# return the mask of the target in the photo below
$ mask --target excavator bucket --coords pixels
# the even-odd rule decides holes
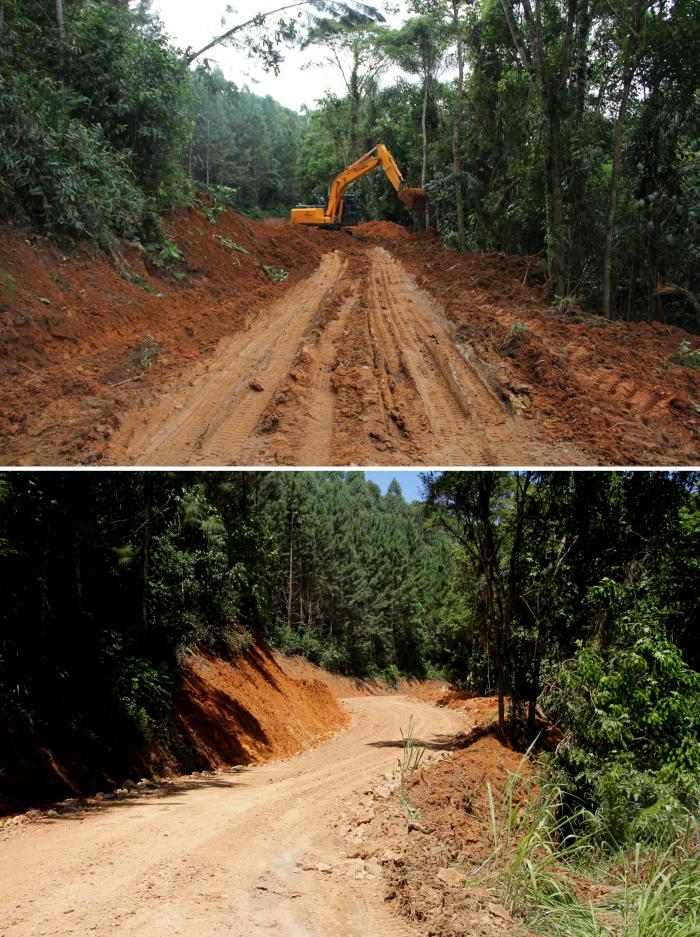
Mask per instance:
[[[425,189],[419,188],[404,188],[397,193],[400,200],[406,207],[410,211],[416,213],[420,213],[425,210],[427,202],[427,193]]]

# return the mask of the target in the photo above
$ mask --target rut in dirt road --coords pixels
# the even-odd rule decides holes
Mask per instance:
[[[0,933],[5,937],[65,937],[92,933],[145,937],[247,937],[258,934],[313,937],[366,937],[372,935],[407,937],[416,932],[391,914],[383,900],[380,879],[356,876],[357,863],[345,858],[345,844],[336,824],[349,797],[381,782],[383,774],[394,767],[401,736],[413,714],[416,737],[436,741],[465,727],[464,715],[400,697],[369,697],[346,700],[355,724],[330,741],[287,761],[234,770],[152,799],[127,801],[84,816],[67,816],[55,821],[36,823],[10,834],[0,847]]]
[[[176,393],[167,395],[155,404],[145,421],[127,417],[124,422],[129,439],[124,461],[130,464],[157,465],[211,464],[236,465],[242,444],[253,430],[263,411],[289,370],[302,337],[334,289],[343,266],[338,253],[325,255],[319,268],[314,275],[296,287],[249,329],[221,342],[212,360],[196,370]]]
[[[326,255],[316,273],[289,293],[246,331],[222,342],[210,363],[200,366],[143,413],[126,416],[109,458],[123,464],[168,465],[261,465],[420,464],[463,465],[568,464],[588,461],[570,447],[558,447],[540,440],[535,422],[521,419],[495,376],[458,337],[432,297],[418,286],[399,261],[382,248],[357,248]]]

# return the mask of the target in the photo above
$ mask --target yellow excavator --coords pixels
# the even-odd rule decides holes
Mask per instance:
[[[325,205],[300,205],[291,210],[291,223],[316,226],[322,228],[335,229],[359,223],[355,202],[346,192],[348,186],[376,168],[381,166],[397,192],[399,198],[409,211],[418,213],[425,210],[427,195],[425,189],[408,187],[392,155],[383,144],[378,144],[373,149],[337,175],[331,184],[328,198]]]

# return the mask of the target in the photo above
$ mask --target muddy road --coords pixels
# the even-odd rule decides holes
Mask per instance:
[[[121,416],[121,426],[108,448],[104,463],[131,465],[205,465],[209,466],[391,464],[456,465],[582,464],[591,460],[574,446],[554,443],[539,433],[536,420],[523,418],[518,397],[501,386],[495,373],[464,344],[431,295],[419,287],[403,265],[382,247],[328,252],[316,271],[247,323],[244,330],[222,340],[212,356],[183,372],[153,399]]]
[[[177,210],[168,219],[169,235],[186,257],[179,280],[156,266],[134,245],[125,244],[122,273],[110,259],[82,249],[69,258],[48,240],[32,240],[20,229],[0,225],[0,266],[18,285],[15,299],[0,289],[0,465],[288,465],[696,465],[700,456],[700,371],[678,361],[679,348],[696,349],[700,338],[674,325],[672,307],[659,308],[659,322],[611,322],[578,307],[551,305],[537,257],[451,252],[436,237],[414,235],[392,222],[367,222],[353,236],[283,224],[260,224],[226,211],[213,227],[198,211]],[[283,269],[283,282],[271,275]]]
[[[236,769],[167,791],[162,796],[123,801],[103,809],[25,825],[7,834],[0,846],[0,933],[5,937],[67,937],[71,935],[137,935],[141,937],[246,937],[257,934],[278,934],[287,937],[365,937],[369,934],[408,937],[413,931],[387,910],[378,879],[355,876],[356,864],[346,858],[342,828],[336,824],[350,797],[384,781],[383,775],[395,766],[402,733],[413,713],[416,737],[436,741],[465,727],[465,715],[401,697],[364,697],[346,701],[354,724],[330,741],[286,761]]]

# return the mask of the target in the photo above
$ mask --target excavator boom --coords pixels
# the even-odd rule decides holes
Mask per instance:
[[[409,211],[420,212],[425,209],[427,195],[424,189],[413,189],[408,187],[392,155],[382,143],[378,145],[340,173],[332,181],[326,206],[299,206],[291,211],[291,220],[292,224],[304,224],[335,228],[350,223],[346,217],[345,194],[348,186],[376,168],[381,166],[395,189],[399,198]]]

